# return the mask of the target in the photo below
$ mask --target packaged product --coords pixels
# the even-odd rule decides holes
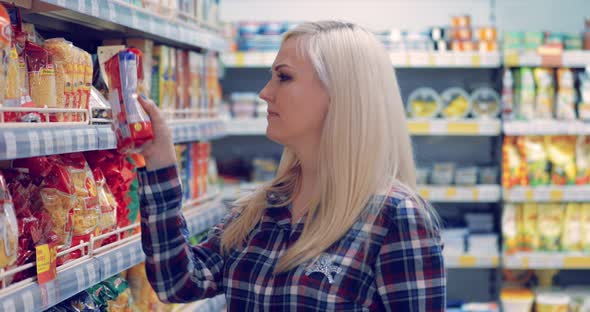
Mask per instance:
[[[85,73],[84,62],[84,51],[76,47],[75,46],[73,50],[74,62],[74,108],[82,108],[84,105],[84,77]]]
[[[540,243],[540,250],[552,252],[559,251],[561,248],[561,240],[563,228],[563,224],[562,220],[564,215],[564,208],[562,204],[539,204],[538,219],[538,227]]]
[[[153,53],[153,61],[151,95],[151,97],[161,109],[166,110],[171,107],[169,101],[170,98],[169,93],[168,82],[170,79],[169,71],[170,65],[170,50],[168,47],[160,45],[155,45]]]
[[[185,50],[177,50],[177,101],[176,110],[183,110],[182,117],[188,118],[190,114],[188,114],[187,110],[190,109],[190,80],[189,57],[189,52]]]
[[[434,163],[433,168],[431,175],[431,183],[438,185],[448,185],[453,184],[455,173],[455,163],[450,163],[445,162],[443,163]]]
[[[571,69],[567,68],[560,68],[557,72],[557,81],[558,87],[556,109],[556,118],[562,120],[572,120],[576,119],[576,98],[575,81],[574,74]]]
[[[584,252],[590,252],[590,203],[582,203],[581,206],[581,215],[582,234],[583,232],[582,241],[582,248]]]
[[[498,115],[501,106],[500,101],[500,97],[494,89],[486,87],[482,87],[484,88],[479,88],[474,91],[471,96],[471,100],[473,108],[473,113],[474,117],[479,118],[494,118]]]
[[[518,75],[516,81],[517,81],[516,88],[516,101],[518,109],[518,115],[519,119],[530,120],[534,119],[535,113],[536,94],[535,93],[535,81],[532,69],[524,67],[517,71]]]
[[[82,291],[71,298],[45,311],[48,312],[69,312],[73,311],[88,312],[97,312],[101,311],[99,307],[97,307],[93,299],[90,295],[88,291]]]
[[[472,106],[469,95],[466,91],[461,88],[454,87],[446,90],[441,94],[441,97],[443,105],[442,114],[445,118],[458,119],[467,117],[472,110]]]
[[[454,180],[455,184],[460,185],[472,186],[477,184],[478,178],[478,173],[479,171],[478,167],[474,166],[467,166],[469,167],[465,167],[457,168],[455,171],[455,176]]]
[[[545,150],[544,138],[540,136],[532,136],[528,137],[518,137],[519,142],[522,146],[522,153],[526,162],[526,171],[529,185],[534,186],[549,184],[550,178],[548,171],[549,165],[549,161],[546,149]]]
[[[534,203],[526,203],[522,205],[522,210],[520,226],[520,235],[519,244],[520,250],[525,251],[534,251],[540,248],[540,227],[539,222],[540,220],[541,208]]]
[[[545,136],[545,143],[546,149],[551,165],[551,180],[552,184],[558,185],[575,184],[576,178],[576,162],[575,158],[576,154],[576,136]]]
[[[590,69],[586,67],[586,71],[579,76],[580,84],[579,90],[580,92],[580,101],[578,105],[578,115],[579,119],[586,121],[590,121]]]
[[[106,306],[108,312],[124,312],[131,311],[131,300],[129,287],[128,283],[125,278],[120,275],[116,275],[100,283],[110,290],[109,294],[113,294],[110,297],[106,298]]]
[[[153,53],[154,41],[147,39],[131,38],[126,40],[127,47],[131,48],[135,48],[139,49],[142,53],[143,57],[142,58],[144,79],[143,82],[143,89],[146,90],[146,94],[151,94],[152,73],[153,61]]]
[[[3,174],[0,171],[0,269],[3,269],[14,264],[16,262],[18,250],[18,227],[14,205],[6,182]]]
[[[148,281],[145,269],[145,264],[141,263],[131,268],[127,271],[127,279],[131,293],[133,308],[134,311],[158,311],[164,308],[164,306],[159,300],[155,292]]]
[[[536,295],[535,304],[535,310],[538,312],[546,312],[565,311],[569,311],[569,308],[571,300],[570,296],[564,293],[558,292],[544,292]]]
[[[9,60],[9,56],[11,51],[11,42],[12,38],[10,23],[10,18],[8,15],[8,13],[4,7],[0,5],[0,28],[2,31],[0,34],[0,52],[2,56],[1,60],[0,75],[0,106],[4,103],[5,95],[7,84],[7,72]]]
[[[534,300],[534,295],[532,291],[528,289],[524,288],[502,288],[500,296],[503,311],[516,312],[514,311],[522,312],[526,311],[529,312],[533,306]]]
[[[92,56],[87,52],[82,50],[82,56],[84,72],[83,81],[83,99],[80,108],[87,109],[89,108],[90,91],[92,86],[93,76],[93,65]]]
[[[423,87],[415,90],[411,93],[408,99],[407,104],[408,116],[416,118],[433,118],[437,117],[441,110],[442,104],[441,98],[435,90],[430,88]]]
[[[138,94],[141,90],[138,90],[139,83],[143,78],[141,56],[141,51],[134,49],[129,49],[120,52],[109,60],[105,65],[110,87],[109,99],[116,122],[115,126],[118,144],[118,150],[124,153],[128,153],[139,150],[144,143],[153,139],[152,125],[149,117],[137,99]]]
[[[97,123],[102,123],[106,122],[109,123],[113,119],[111,106],[107,99],[103,95],[100,91],[93,87],[91,87],[89,103],[89,107],[91,111],[92,119],[92,123],[96,124]]]
[[[166,85],[167,91],[166,93],[168,97],[165,101],[165,107],[168,111],[168,118],[172,118],[174,115],[177,102],[177,56],[175,48],[168,48],[169,56],[168,55],[169,62],[169,66],[167,70],[168,80],[167,78]]]
[[[198,53],[193,51],[189,51],[189,66],[190,76],[189,80],[190,88],[189,87],[190,106],[191,110],[196,112],[196,114],[190,116],[194,118],[199,116],[200,107],[202,91],[202,55]]]
[[[56,103],[58,108],[74,108],[72,104],[73,103],[72,92],[73,79],[72,72],[72,53],[73,45],[68,41],[62,38],[46,39],[44,46],[51,54],[53,58],[55,68],[56,84]],[[62,121],[67,120],[71,120],[72,116],[65,114],[58,115],[58,120]]]
[[[498,168],[495,166],[489,166],[487,167],[481,167],[479,171],[479,183],[484,184],[497,184],[498,182]]]
[[[576,161],[577,173],[576,184],[580,185],[583,184],[590,184],[590,136],[586,135],[578,136],[576,144]]]
[[[570,252],[582,251],[583,243],[583,229],[582,225],[583,221],[582,205],[577,203],[569,203],[566,205],[565,212],[564,223],[562,239],[561,238],[562,246],[563,251],[572,251]]]
[[[553,115],[555,103],[555,94],[553,74],[553,70],[546,68],[535,68],[534,73],[537,90],[535,112],[535,117],[539,119],[549,119],[553,118]]]
[[[92,172],[96,180],[97,194],[101,210],[100,221],[100,227],[103,234],[111,231],[115,229],[117,224],[117,219],[116,215],[117,211],[117,204],[115,198],[106,182],[106,179],[101,169],[96,167]]]
[[[10,50],[7,61],[6,91],[4,100],[3,105],[7,107],[20,107],[20,95],[19,66],[18,53],[15,46],[13,44]],[[8,114],[4,113],[6,121],[7,117]]]
[[[56,108],[57,106],[55,69],[51,55],[48,50],[30,42],[26,42],[25,51],[27,65],[28,69],[29,91],[32,99],[36,106],[41,108],[45,107],[50,108]]]
[[[111,46],[99,46],[97,49],[97,53],[99,65],[100,72],[103,79],[108,88],[110,88],[108,79],[105,67],[106,62],[116,55],[121,51],[125,50],[125,45],[113,45]]]
[[[502,177],[502,184],[504,188],[510,188],[516,185],[521,185],[524,180],[525,182],[523,171],[523,166],[525,163],[520,152],[518,144],[518,138],[516,137],[507,136],[504,140],[502,150],[503,164],[502,168],[503,172]]]
[[[505,253],[510,254],[514,253],[520,250],[520,231],[518,227],[520,223],[522,213],[522,209],[519,205],[513,204],[505,204],[504,207],[502,217],[502,227],[503,245],[504,243],[503,249]]]

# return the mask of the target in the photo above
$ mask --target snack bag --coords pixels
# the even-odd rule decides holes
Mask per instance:
[[[555,95],[553,73],[552,69],[544,68],[535,68],[534,73],[537,89],[536,103],[535,110],[535,117],[539,119],[550,119],[553,117],[553,113],[555,104]]]
[[[506,204],[503,209],[502,222],[502,230],[504,249],[504,253],[511,254],[519,251],[519,230],[518,226],[520,222],[522,210],[519,205],[511,204]]]
[[[107,233],[115,229],[117,225],[117,203],[114,196],[106,182],[106,179],[101,169],[96,167],[93,171],[93,174],[96,180],[97,191],[99,203],[101,208],[100,225],[101,230],[103,234]]]
[[[575,81],[574,74],[571,69],[567,68],[560,68],[557,73],[558,85],[557,101],[556,118],[562,120],[576,120],[576,98]]]
[[[53,58],[55,69],[56,99],[57,97],[56,103],[58,108],[73,108],[69,102],[71,97],[72,79],[69,67],[72,61],[71,52],[73,45],[68,41],[62,38],[47,39],[44,44],[44,48],[50,52]],[[63,121],[67,121],[72,119],[70,115],[66,114],[58,114],[58,120]]]
[[[590,184],[590,136],[581,135],[577,138],[576,147],[576,161],[577,173],[576,184],[581,185],[586,184]]]
[[[523,251],[534,251],[538,249],[540,245],[539,238],[540,238],[538,228],[539,215],[540,213],[536,203],[526,203],[522,205],[522,208],[520,234],[520,249]]]
[[[18,250],[18,228],[15,209],[8,187],[3,174],[0,171],[0,269],[3,269],[14,264],[16,262]]]
[[[580,94],[580,101],[578,105],[578,116],[580,120],[586,121],[590,121],[590,69],[587,67],[585,72],[580,74],[579,79],[580,77],[580,88],[579,86]]]
[[[583,220],[582,205],[577,203],[567,203],[565,210],[565,218],[563,230],[563,234],[561,240],[562,244],[562,248],[564,251],[577,252],[582,251],[583,243]]]
[[[523,180],[522,169],[524,162],[520,153],[519,148],[517,144],[517,137],[513,137],[507,136],[504,141],[502,149],[503,159],[503,164],[502,168],[503,172],[502,177],[502,186],[507,189],[512,187],[516,185],[520,185]]]
[[[518,139],[522,145],[523,151],[522,153],[526,162],[526,170],[528,178],[528,183],[532,186],[545,185],[549,184],[549,172],[548,174],[549,161],[547,153],[544,145],[544,141],[543,137],[537,136],[531,136],[529,137],[519,137]]]
[[[590,203],[582,203],[581,206],[581,220],[583,237],[582,238],[582,248],[584,252],[590,252]]]
[[[576,179],[576,163],[575,159],[576,149],[576,137],[572,136],[545,136],[545,143],[546,149],[551,165],[551,184],[558,185],[574,184]]]
[[[516,91],[516,101],[518,109],[518,119],[530,120],[534,119],[535,113],[535,83],[532,68],[521,68],[517,73],[518,75]]]
[[[562,222],[564,215],[564,208],[562,204],[539,204],[538,226],[540,242],[540,250],[551,252],[560,251],[561,247],[561,240],[563,228],[563,224]]]
[[[109,100],[111,103],[116,125],[116,132],[119,151],[125,153],[137,152],[145,142],[153,139],[152,125],[149,117],[143,109],[137,99],[138,93],[139,80],[143,78],[142,70],[141,53],[136,49],[129,49],[120,52],[109,60],[105,65],[110,87]]]
[[[33,101],[37,107],[41,108],[45,107],[52,108],[57,108],[56,84],[55,69],[52,57],[48,50],[41,47],[33,43],[26,41],[25,52],[28,69],[29,91]]]
[[[72,241],[73,219],[74,208],[78,205],[78,201],[73,183],[71,174],[67,167],[60,163],[56,162],[48,176],[44,178],[41,186],[40,193],[44,209],[51,218],[53,225],[53,230],[58,238],[58,250],[63,250],[70,247]]]

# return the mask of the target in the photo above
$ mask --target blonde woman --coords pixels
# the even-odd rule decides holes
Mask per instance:
[[[207,240],[195,246],[189,245],[185,223],[181,213],[181,188],[175,165],[176,161],[170,132],[152,101],[141,100],[154,122],[156,138],[144,151],[147,169],[139,174],[142,185],[142,237],[148,278],[163,302],[187,302],[225,293],[229,311],[445,311],[446,278],[435,212],[416,193],[414,160],[398,86],[386,51],[371,33],[354,24],[330,21],[304,24],[287,33],[272,68],[272,77],[259,95],[269,104],[267,136],[285,147],[276,179],[236,203],[236,208],[210,232]]]

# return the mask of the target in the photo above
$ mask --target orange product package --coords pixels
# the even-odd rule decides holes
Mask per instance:
[[[115,198],[108,185],[107,185],[105,176],[100,168],[96,168],[93,170],[93,174],[96,180],[97,192],[99,202],[101,210],[100,222],[100,226],[102,234],[105,234],[115,229],[117,225],[117,203]]]
[[[0,269],[3,269],[15,263],[17,259],[18,249],[18,228],[15,209],[8,187],[3,174],[0,171]]]
[[[545,144],[548,156],[551,163],[551,182],[555,185],[559,185],[574,184],[576,177],[576,163],[575,159],[576,149],[576,136],[545,136]]]
[[[28,41],[27,40],[25,47],[25,52],[28,69],[29,91],[33,101],[37,107],[42,108],[57,108],[55,67],[54,66],[52,57],[48,50]]]
[[[143,77],[142,62],[142,55],[140,51],[136,49],[128,49],[120,52],[107,61],[105,65],[110,88],[109,97],[115,120],[115,130],[117,138],[117,147],[120,152],[125,153],[131,153],[136,152],[147,142],[154,138],[151,121],[138,100],[138,88]]]
[[[507,136],[504,141],[502,149],[503,162],[502,171],[503,169],[502,180],[502,184],[504,188],[510,188],[516,185],[520,185],[522,181],[523,174],[522,173],[523,159],[518,146],[516,137]]]

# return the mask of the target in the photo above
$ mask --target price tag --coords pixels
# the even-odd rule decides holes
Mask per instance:
[[[576,256],[566,256],[563,261],[563,267],[567,269],[586,269],[590,268],[590,257]]]
[[[239,67],[243,67],[245,64],[245,56],[244,52],[236,52],[235,55],[235,65]]]
[[[55,280],[57,276],[56,270],[57,246],[51,246],[48,244],[44,244],[42,245],[36,246],[36,265],[38,281],[40,285],[42,285],[53,280]]]
[[[479,201],[480,197],[480,193],[478,189],[473,189],[472,192],[472,197],[474,201]]]
[[[429,53],[428,59],[428,63],[430,67],[434,67],[438,64],[436,64],[436,59],[434,55],[435,54]]]
[[[511,67],[517,66],[520,64],[519,55],[518,51],[511,50],[507,50],[504,54],[504,62],[506,66],[513,66]]]
[[[459,257],[459,266],[463,268],[468,268],[475,267],[477,262],[477,259],[475,258],[477,257],[464,255]]]
[[[537,51],[541,58],[541,62],[542,66],[547,67],[561,67],[563,62],[563,44],[546,44],[539,47]]]
[[[499,265],[499,257],[497,256],[495,256],[491,258],[491,266],[494,267],[498,267]]]
[[[411,134],[429,134],[431,130],[431,126],[430,122],[418,122],[414,121],[408,123],[408,128]]]
[[[529,258],[527,256],[523,256],[525,257],[522,257],[522,269],[528,269],[529,267]]]
[[[430,193],[428,189],[424,188],[423,188],[419,190],[419,193],[421,197],[428,200],[430,197]]]
[[[82,13],[87,13],[86,10],[86,0],[79,0],[78,3],[78,11]]]
[[[109,1],[108,4],[108,15],[111,22],[116,22],[117,18],[117,15],[116,10],[114,4],[114,3]]]
[[[95,17],[100,17],[100,9],[98,5],[97,1],[91,1],[91,15]]]
[[[550,197],[551,201],[562,201],[564,197],[564,193],[563,190],[556,189],[550,191]]]
[[[449,134],[463,134],[468,135],[475,134],[479,133],[479,124],[475,122],[449,122],[447,126],[447,130]]]
[[[534,191],[531,189],[527,189],[525,192],[525,200],[528,201],[533,201],[535,197],[534,195]]]
[[[481,55],[478,53],[474,53],[472,56],[472,66],[477,68],[481,67]]]
[[[131,17],[132,27],[136,29],[139,29],[139,22],[138,13],[134,10],[132,10],[131,13]],[[182,36],[181,37],[182,39]]]
[[[449,187],[446,189],[445,196],[448,199],[455,199],[453,198],[457,197],[457,189],[453,187]]]

